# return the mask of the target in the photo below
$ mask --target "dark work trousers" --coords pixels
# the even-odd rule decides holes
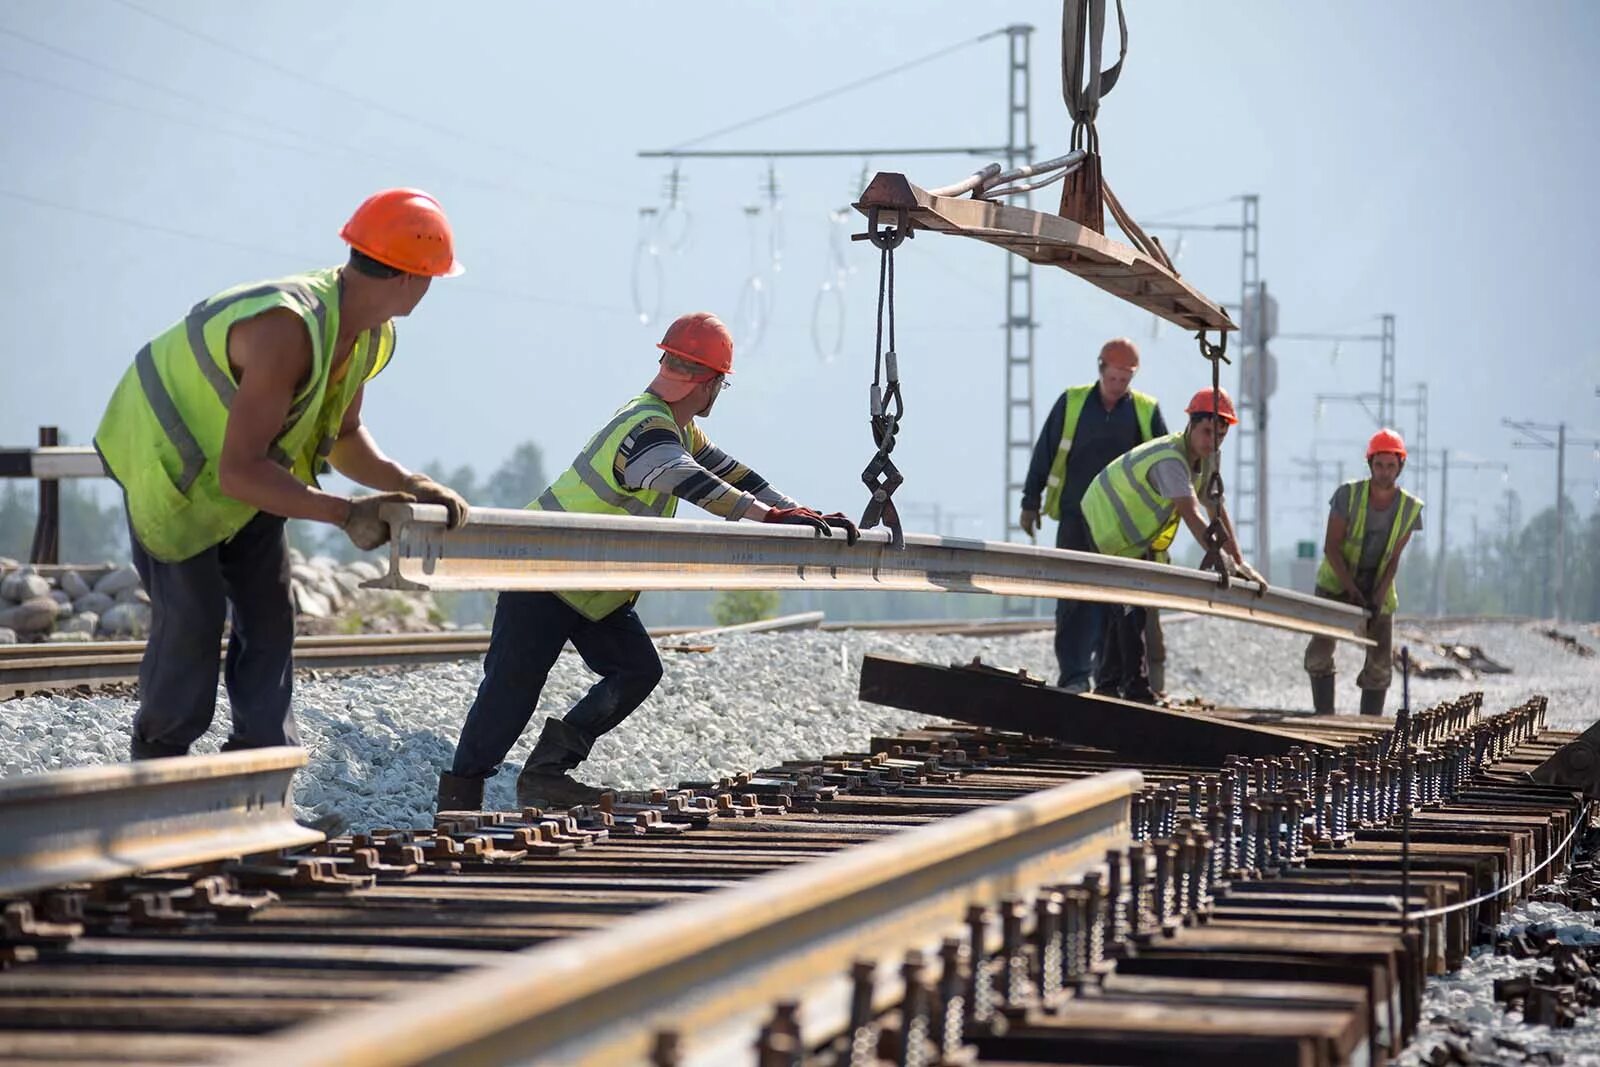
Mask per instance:
[[[1059,686],[1079,691],[1089,689],[1095,657],[1100,653],[1107,609],[1104,604],[1061,599],[1057,599],[1055,610],[1056,623],[1055,648],[1060,669]],[[1056,548],[1093,552],[1095,548],[1088,532],[1084,517],[1075,509],[1064,509],[1057,529]]]
[[[232,730],[223,750],[300,744],[291,711],[293,645],[295,622],[285,524],[283,518],[260,512],[233,537],[189,559],[174,563],[153,559],[130,531],[133,562],[151,599],[151,630],[139,673],[140,704],[134,720],[131,753],[133,759],[183,755],[209,727],[215,711],[219,644],[231,609],[232,626],[222,670],[232,710]]]
[[[454,755],[452,773],[458,777],[482,779],[493,775],[532,717],[549,672],[569,639],[588,667],[601,677],[562,720],[568,729],[545,732],[528,766],[555,773],[573,769],[586,757],[595,740],[618,725],[642,703],[658,684],[662,674],[660,656],[631,603],[597,621],[589,619],[554,594],[545,592],[505,592],[498,598],[482,684],[466,719]]]
[[[1104,646],[1096,678],[1095,693],[1148,703],[1153,702],[1148,660],[1147,635],[1147,609],[1141,606],[1123,605],[1108,605]]]

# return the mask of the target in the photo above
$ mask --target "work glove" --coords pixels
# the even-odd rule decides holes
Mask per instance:
[[[762,521],[768,523],[809,526],[824,536],[832,536],[832,530],[829,524],[828,518],[809,508],[797,506],[792,508],[769,508]]]
[[[859,530],[855,523],[842,512],[826,513],[821,517],[831,527],[844,530],[847,541],[847,545],[852,546],[856,544],[859,539]]]
[[[1257,584],[1256,594],[1258,597],[1264,595],[1268,589],[1268,583],[1263,575],[1247,562],[1241,560],[1236,563],[1234,573],[1241,578]]]
[[[458,529],[467,523],[470,510],[468,503],[460,494],[423,474],[413,474],[406,481],[407,491],[414,495],[416,503],[443,505],[447,511],[447,528],[453,530]]]
[[[390,539],[389,525],[379,517],[380,509],[387,504],[413,504],[418,499],[409,492],[388,492],[369,496],[351,498],[349,515],[341,527],[354,545],[361,550],[371,550],[382,546]]]
[[[1040,526],[1040,514],[1038,510],[1028,509],[1022,509],[1020,513],[1019,524],[1025,534],[1033,538]]]

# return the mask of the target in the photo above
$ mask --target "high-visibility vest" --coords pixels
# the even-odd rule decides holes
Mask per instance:
[[[1079,419],[1093,385],[1072,386],[1065,391],[1066,401],[1060,441],[1047,478],[1043,503],[1043,513],[1051,519],[1059,520],[1061,513],[1061,498],[1065,483],[1067,461]],[[1157,401],[1150,395],[1130,390],[1129,394],[1135,407],[1141,442],[1149,442],[1153,433],[1153,422]]]
[[[1180,520],[1175,502],[1158,494],[1150,485],[1149,472],[1158,462],[1173,458],[1190,470],[1185,433],[1180,431],[1146,442],[1109,463],[1090,484],[1082,499],[1082,512],[1097,550],[1104,554],[1140,559],[1156,550],[1170,546]],[[1206,470],[1191,477],[1197,495],[1201,490]]]
[[[1370,479],[1359,479],[1345,484],[1350,489],[1349,506],[1345,537],[1340,547],[1341,554],[1353,573],[1360,557],[1369,510],[1370,494]],[[1399,541],[1412,530],[1420,516],[1422,501],[1403,490],[1397,489],[1397,512],[1376,572],[1380,576],[1386,571]],[[1329,593],[1342,593],[1343,588],[1325,552],[1318,569],[1316,583],[1318,588]],[[1381,614],[1392,614],[1397,610],[1398,600],[1395,584],[1391,583],[1381,609]]]
[[[335,378],[332,368],[340,322],[339,268],[328,269],[232,288],[197,304],[187,316],[143,347],[115,389],[93,440],[109,471],[124,491],[134,533],[151,556],[170,563],[187,559],[233,536],[259,512],[255,507],[225,495],[218,485],[218,468],[230,410],[238,385],[227,358],[227,334],[232,325],[274,309],[285,308],[301,317],[311,337],[311,373],[298,390],[268,455],[306,484],[313,484],[336,440],[345,414],[363,384],[381,371],[393,355],[395,336],[392,321],[362,333]]]
[[[617,455],[624,440],[646,421],[658,418],[674,421],[671,407],[662,399],[647,391],[629,401],[592,437],[572,463],[528,509],[595,514],[671,517],[675,514],[678,499],[669,493],[627,489],[620,483],[616,470]],[[639,596],[637,591],[561,591],[557,595],[591,620],[599,620]],[[689,443],[687,426],[677,429],[686,449]]]

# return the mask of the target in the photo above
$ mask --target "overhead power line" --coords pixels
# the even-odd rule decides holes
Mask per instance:
[[[701,135],[673,146],[667,151],[680,151],[712,139],[753,126],[771,119],[847,93],[949,55],[1005,33],[1004,29],[987,32],[878,72],[769,111]],[[130,0],[118,0],[126,4]]]

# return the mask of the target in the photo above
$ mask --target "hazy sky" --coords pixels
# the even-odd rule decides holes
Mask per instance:
[[[772,302],[763,337],[738,349],[736,383],[705,427],[714,439],[793,494],[823,509],[861,509],[876,260],[827,214],[850,200],[866,170],[903,170],[924,187],[954,181],[985,160],[893,157],[781,162],[777,241],[760,161],[686,163],[687,240],[677,253],[641,255],[640,207],[661,204],[666,166],[636,150],[672,146],[1016,21],[1034,24],[1033,116],[1039,159],[1065,151],[1057,4],[666,3],[552,4],[390,2],[231,4],[170,0],[8,0],[0,5],[0,224],[0,308],[9,334],[0,359],[0,444],[26,444],[46,421],[87,442],[114,383],[140,344],[217,289],[340,261],[339,225],[365,194],[385,185],[420,185],[449,210],[468,275],[438,284],[401,331],[397,362],[368,392],[367,419],[383,446],[402,461],[494,466],[525,438],[544,446],[553,475],[612,410],[650,380],[661,323],[640,324],[635,271],[650,309],[659,264],[663,315],[707,307],[749,336],[739,294],[756,272]],[[1300,3],[1133,1],[1130,57],[1098,123],[1108,179],[1136,218],[1232,222],[1239,192],[1260,194],[1262,272],[1282,308],[1280,330],[1376,332],[1379,312],[1397,314],[1399,395],[1429,383],[1432,449],[1508,462],[1528,514],[1554,499],[1553,455],[1512,450],[1502,417],[1570,422],[1575,437],[1600,435],[1600,361],[1583,308],[1594,306],[1600,227],[1594,202],[1600,6],[1587,3]],[[899,452],[907,504],[939,502],[959,534],[997,536],[1001,499],[1003,253],[978,243],[926,233],[899,254],[899,344],[908,411]],[[1003,144],[1006,46],[1001,36],[851,93],[706,142],[717,149]],[[1275,544],[1320,535],[1324,510],[1290,457],[1344,458],[1353,478],[1372,422],[1348,404],[1315,411],[1316,393],[1377,389],[1377,346],[1282,343],[1272,438]],[[1090,378],[1100,342],[1126,332],[1145,346],[1140,386],[1159,395],[1171,419],[1207,374],[1191,339],[1062,272],[1036,272],[1039,418],[1064,386]],[[1237,236],[1189,235],[1178,267],[1217,300],[1238,298]],[[1492,521],[1502,476],[1455,472],[1450,499],[1457,539]],[[819,288],[845,256],[843,353],[827,362],[814,344]],[[1580,447],[1569,453],[1568,479],[1585,513],[1592,507],[1600,464]]]

